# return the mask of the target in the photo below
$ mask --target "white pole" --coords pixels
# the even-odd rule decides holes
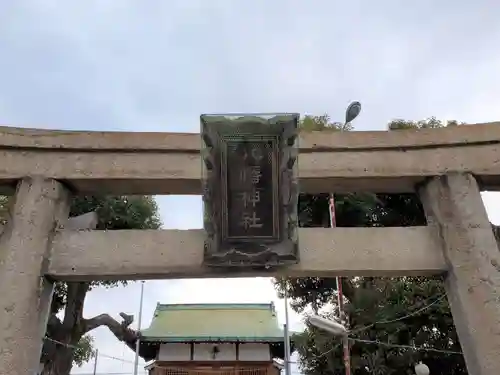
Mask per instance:
[[[95,354],[95,359],[94,364],[93,375],[96,375],[97,374],[97,370],[98,354],[98,349],[96,349]]]
[[[291,351],[290,345],[289,324],[288,304],[287,291],[285,286],[284,298],[285,308],[285,325],[284,329],[285,343],[285,375],[291,375],[290,351]]]
[[[344,322],[343,299],[342,281],[341,277],[336,277],[336,283],[338,299],[339,320],[341,324],[347,324]],[[345,368],[345,375],[351,375],[350,356],[349,342],[347,336],[342,337],[343,345],[343,357]],[[336,228],[335,204],[335,200],[334,195],[335,194],[331,193],[329,199],[329,204],[330,224],[331,228]]]
[[[140,333],[141,326],[142,320],[143,294],[144,296],[144,281],[141,281],[141,288],[140,303],[138,319],[138,325],[137,332]],[[136,349],[134,367],[134,375],[138,375],[139,357],[140,340],[139,337],[136,341]]]

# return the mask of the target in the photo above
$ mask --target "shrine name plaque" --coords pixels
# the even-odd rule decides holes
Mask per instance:
[[[209,266],[230,267],[269,267],[298,263],[297,212],[298,189],[297,182],[297,141],[299,116],[295,114],[269,116],[250,115],[246,116],[220,115],[201,115],[201,122],[203,177],[204,226],[206,233],[204,245],[204,263]]]

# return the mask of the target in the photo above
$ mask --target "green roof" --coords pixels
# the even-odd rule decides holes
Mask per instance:
[[[242,341],[247,342],[284,342],[283,332],[278,323],[274,304],[157,304],[150,327],[141,331],[142,341],[182,342]]]

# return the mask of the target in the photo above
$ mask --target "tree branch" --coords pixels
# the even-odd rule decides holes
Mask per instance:
[[[139,335],[137,331],[132,330],[129,326],[133,322],[133,317],[121,314],[124,319],[125,320],[121,323],[116,320],[108,314],[101,314],[97,316],[90,319],[84,319],[82,322],[83,335],[88,332],[101,326],[106,326],[113,334],[118,340],[123,342],[131,349],[135,351],[135,346]]]

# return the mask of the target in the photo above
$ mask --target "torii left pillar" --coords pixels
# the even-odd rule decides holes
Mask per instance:
[[[69,208],[69,194],[62,184],[54,180],[41,178],[26,178],[19,182],[11,208],[9,220],[0,238],[0,374],[19,375],[33,375],[38,373],[43,340],[53,292],[53,284],[44,277],[44,269],[48,263],[52,239],[59,223],[68,218]]]

